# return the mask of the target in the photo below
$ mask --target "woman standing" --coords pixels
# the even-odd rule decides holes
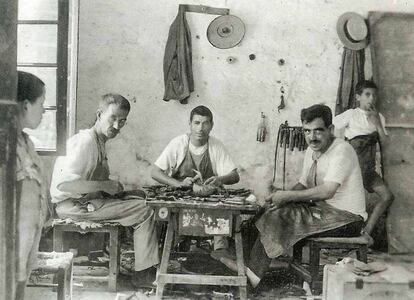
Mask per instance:
[[[43,104],[45,100],[45,84],[37,77],[29,73],[18,71],[18,82],[17,99],[18,105],[17,124],[16,179],[17,197],[19,206],[17,223],[18,233],[18,245],[19,263],[17,269],[17,278],[16,299],[20,300],[24,299],[25,287],[28,279],[32,270],[36,265],[38,249],[43,225],[48,217],[48,205],[46,181],[44,175],[42,161],[36,152],[33,144],[29,137],[23,130],[25,128],[33,129],[37,128],[41,121],[44,110]]]

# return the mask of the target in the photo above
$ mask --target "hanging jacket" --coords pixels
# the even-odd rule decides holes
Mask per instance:
[[[192,69],[191,33],[185,17],[185,10],[180,8],[178,14],[170,27],[169,34],[165,50],[163,65],[165,90],[163,100],[168,101],[172,99],[180,101],[183,104],[187,103],[188,98],[194,90],[194,83]]]
[[[342,58],[340,78],[337,94],[337,97],[335,111],[335,116],[351,108],[355,108],[355,88],[358,82],[365,79],[364,72],[365,54],[364,49],[358,50],[351,50],[344,47],[344,50]]]

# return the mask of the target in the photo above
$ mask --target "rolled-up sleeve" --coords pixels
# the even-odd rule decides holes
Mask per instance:
[[[174,144],[172,140],[165,148],[161,154],[157,159],[154,164],[161,169],[161,170],[166,171],[173,167],[175,158],[174,152]]]
[[[348,110],[338,115],[333,118],[332,122],[336,130],[341,130],[348,126],[350,117],[352,116],[353,110]]]
[[[236,165],[229,154],[227,150],[224,146],[220,141],[216,139],[212,140],[209,146],[210,147],[211,158],[213,166],[213,172],[215,168],[215,170],[218,176],[223,176],[228,174],[232,171],[238,168],[237,167]]]

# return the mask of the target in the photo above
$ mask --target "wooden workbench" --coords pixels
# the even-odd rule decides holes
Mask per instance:
[[[247,278],[245,274],[245,268],[243,254],[242,237],[239,229],[241,221],[240,214],[255,214],[259,206],[248,204],[232,204],[220,202],[209,202],[193,201],[190,199],[183,201],[167,201],[152,199],[147,199],[147,205],[152,207],[155,211],[156,220],[168,222],[167,230],[161,262],[157,275],[157,298],[161,300],[165,285],[169,283],[176,284],[215,285],[220,285],[239,286],[240,299],[247,300]],[[225,235],[232,236],[234,234],[238,272],[237,276],[232,276],[177,274],[168,273],[167,269],[172,247],[174,234],[181,235],[184,231],[186,235],[202,236],[215,235]],[[212,234],[208,230],[209,225],[204,224],[204,234],[200,232],[200,224],[196,223],[192,234],[188,231],[192,228],[185,228],[191,223],[186,221],[190,218],[192,213],[198,215],[197,220],[201,219],[206,220],[211,223],[211,219],[217,214],[222,216],[227,214],[230,222],[224,222],[222,217],[220,222],[213,222],[215,225],[220,224],[228,224],[229,228],[225,227],[217,230],[223,232]],[[232,226],[236,229],[232,231]]]

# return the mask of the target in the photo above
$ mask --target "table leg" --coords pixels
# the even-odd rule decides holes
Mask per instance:
[[[246,276],[245,273],[245,268],[243,254],[243,250],[242,239],[240,229],[240,216],[236,216],[236,225],[235,242],[236,254],[238,271],[238,275],[241,276]],[[239,295],[241,300],[247,300],[247,290],[246,286],[240,286],[239,289]]]
[[[166,283],[160,282],[159,283],[158,276],[160,274],[167,274],[167,271],[170,254],[172,246],[174,231],[174,225],[175,217],[170,217],[169,219],[167,231],[166,236],[164,243],[164,247],[161,262],[159,269],[157,273],[157,288],[156,295],[157,299],[162,299],[163,292],[165,284]]]

